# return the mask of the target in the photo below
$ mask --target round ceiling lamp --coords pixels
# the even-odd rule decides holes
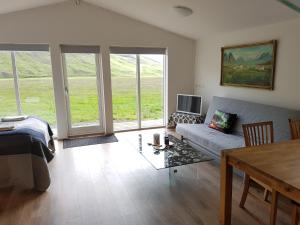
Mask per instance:
[[[185,17],[189,16],[193,14],[193,10],[190,8],[185,6],[177,5],[179,6],[174,6],[174,10],[180,15],[184,17]]]

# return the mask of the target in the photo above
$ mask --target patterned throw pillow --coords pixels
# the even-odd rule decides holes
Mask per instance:
[[[230,133],[235,122],[237,118],[237,114],[233,114],[220,111],[221,110],[216,110],[213,117],[211,123],[210,121],[209,127],[225,133]]]

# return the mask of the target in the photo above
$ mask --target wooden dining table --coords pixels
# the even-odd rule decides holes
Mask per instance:
[[[273,190],[278,192],[290,199],[300,204],[300,140],[291,140],[282,142],[252,147],[248,147],[228,150],[223,151],[221,162],[221,187],[220,212],[219,225],[231,225],[232,198],[232,188],[233,168],[236,168],[246,173],[252,177],[270,186]]]

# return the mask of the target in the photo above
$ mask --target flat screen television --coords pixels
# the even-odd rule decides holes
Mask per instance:
[[[201,96],[191,95],[182,94],[178,94],[177,97],[177,112],[187,113],[192,114],[201,115],[202,111],[202,98]]]

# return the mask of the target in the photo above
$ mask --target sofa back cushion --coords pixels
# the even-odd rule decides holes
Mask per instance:
[[[233,133],[240,135],[243,135],[242,128],[242,124],[266,121],[273,121],[274,125],[274,136],[275,142],[286,140],[290,139],[290,132],[289,128],[288,119],[291,118],[300,117],[300,111],[293,110],[267,105],[250,102],[234,99],[214,96],[212,101],[209,106],[209,107],[205,121],[205,124],[209,125],[216,110],[220,110],[228,113],[237,114],[237,120],[233,129]]]

